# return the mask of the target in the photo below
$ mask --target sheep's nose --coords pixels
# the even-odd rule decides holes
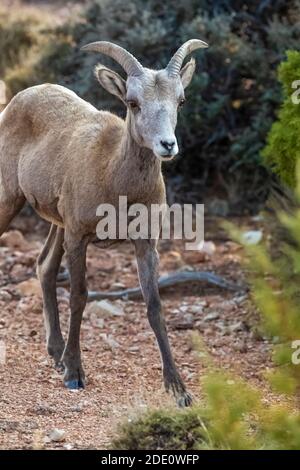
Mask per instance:
[[[160,142],[163,147],[169,152],[171,152],[173,148],[175,145],[175,140],[171,141],[169,141],[161,140]]]

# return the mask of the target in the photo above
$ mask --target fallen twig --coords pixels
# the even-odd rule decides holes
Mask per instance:
[[[225,289],[233,291],[247,291],[249,287],[232,283],[217,275],[209,272],[201,271],[180,271],[178,272],[174,272],[160,277],[158,281],[159,290],[161,291],[166,288],[189,282],[204,282]],[[115,291],[89,291],[88,296],[88,301],[107,299],[138,299],[142,298],[142,295],[140,287],[131,288]],[[69,286],[69,274],[67,269],[64,270],[57,275],[57,282],[59,286]],[[31,273],[19,279],[12,279],[7,282],[4,282],[0,287],[4,287],[10,284],[16,284],[33,277],[33,273]]]
[[[233,291],[248,290],[245,286],[238,285],[227,281],[221,277],[212,273],[199,271],[180,271],[161,276],[158,281],[159,290],[160,290],[180,284],[188,282],[205,282],[229,290]],[[137,299],[142,298],[141,288],[139,287],[116,291],[106,292],[90,291],[88,294],[88,301],[91,301],[105,299]]]

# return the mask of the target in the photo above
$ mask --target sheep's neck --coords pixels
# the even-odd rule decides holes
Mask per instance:
[[[133,202],[136,198],[140,198],[143,194],[148,195],[154,190],[161,175],[161,163],[155,156],[151,150],[140,146],[136,143],[132,136],[131,131],[130,115],[127,115],[125,123],[125,127],[120,148],[120,152],[114,180],[116,184],[116,190],[123,195],[127,195]]]

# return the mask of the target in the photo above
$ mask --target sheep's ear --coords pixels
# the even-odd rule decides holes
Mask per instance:
[[[110,93],[120,98],[124,103],[126,95],[126,83],[124,79],[120,77],[117,73],[100,64],[95,67],[95,74],[98,80],[104,89],[105,89]]]
[[[180,75],[183,87],[184,88],[186,88],[189,84],[193,76],[195,70],[195,66],[196,66],[194,58],[191,58],[189,62],[187,62],[185,66],[180,70]]]

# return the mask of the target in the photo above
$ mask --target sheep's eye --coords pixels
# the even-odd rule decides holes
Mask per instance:
[[[179,107],[182,107],[184,105],[185,101],[185,99],[183,98],[181,99],[180,99],[179,103]]]
[[[132,109],[135,110],[139,109],[139,106],[137,102],[132,100],[131,100],[127,102],[128,106]]]

